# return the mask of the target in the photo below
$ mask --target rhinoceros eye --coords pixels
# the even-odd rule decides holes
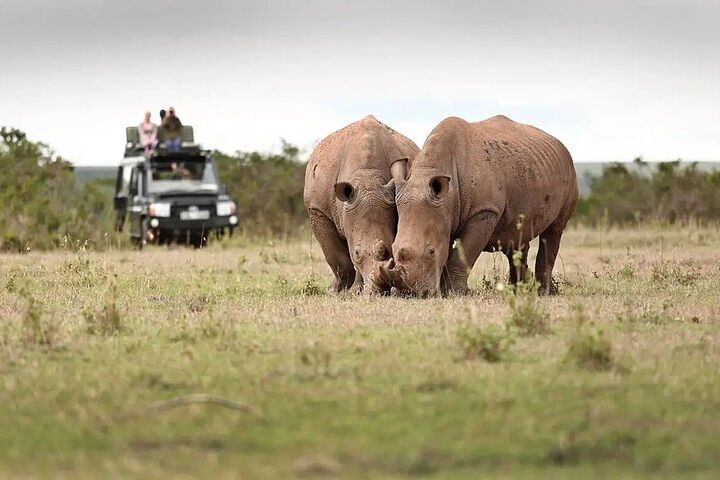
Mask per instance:
[[[450,177],[445,175],[435,176],[436,177],[431,178],[428,184],[431,190],[432,194],[434,198],[438,199],[444,196],[448,192]]]
[[[382,245],[376,250],[375,255],[376,260],[383,261],[387,260],[391,258],[392,254],[389,248],[385,245]]]
[[[348,203],[352,203],[356,197],[356,190],[350,183],[346,182],[337,182],[334,187],[336,198],[343,202]]]

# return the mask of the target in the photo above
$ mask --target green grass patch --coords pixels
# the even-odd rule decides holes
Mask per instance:
[[[717,477],[720,386],[717,375],[720,352],[717,253],[714,247],[695,244],[674,250],[669,278],[652,279],[660,250],[657,232],[567,231],[556,270],[564,279],[561,295],[538,298],[532,290],[507,295],[490,287],[465,297],[417,299],[326,294],[332,276],[316,245],[293,242],[272,247],[221,245],[202,250],[153,248],[102,253],[73,250],[0,256],[0,478],[319,478],[568,478]],[[506,281],[506,258],[482,254],[469,282],[482,287],[482,278]],[[685,234],[668,229],[662,234],[679,240]],[[633,264],[633,275],[614,274]],[[625,244],[647,245],[627,252]],[[693,275],[694,281],[680,281],[684,274]]]

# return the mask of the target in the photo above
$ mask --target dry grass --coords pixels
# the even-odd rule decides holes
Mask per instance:
[[[720,419],[719,344],[720,230],[649,228],[627,231],[572,230],[567,233],[556,269],[562,295],[520,304],[521,324],[529,312],[540,312],[544,329],[527,333],[513,321],[513,304],[487,280],[507,276],[505,257],[482,255],[469,282],[478,292],[468,297],[428,300],[325,295],[331,277],[316,245],[301,242],[278,245],[217,244],[208,249],[35,253],[0,257],[0,477],[124,478],[209,477],[277,478],[328,476],[367,478],[433,476],[445,478],[512,477],[639,477],[655,475],[713,477],[720,473]],[[253,415],[225,405],[242,405]]]

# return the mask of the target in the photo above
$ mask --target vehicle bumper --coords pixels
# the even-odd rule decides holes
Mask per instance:
[[[149,228],[160,230],[183,231],[208,231],[225,228],[233,228],[238,226],[239,220],[235,214],[230,216],[216,217],[212,217],[208,219],[200,220],[183,220],[177,217],[151,217],[149,220]]]

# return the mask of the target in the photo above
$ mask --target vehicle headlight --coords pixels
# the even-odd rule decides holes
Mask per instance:
[[[216,211],[218,216],[230,216],[236,212],[236,206],[235,202],[231,201],[221,201],[216,204]]]
[[[148,208],[148,215],[154,217],[169,217],[170,215],[171,206],[170,203],[160,202],[158,203],[151,203]]]

